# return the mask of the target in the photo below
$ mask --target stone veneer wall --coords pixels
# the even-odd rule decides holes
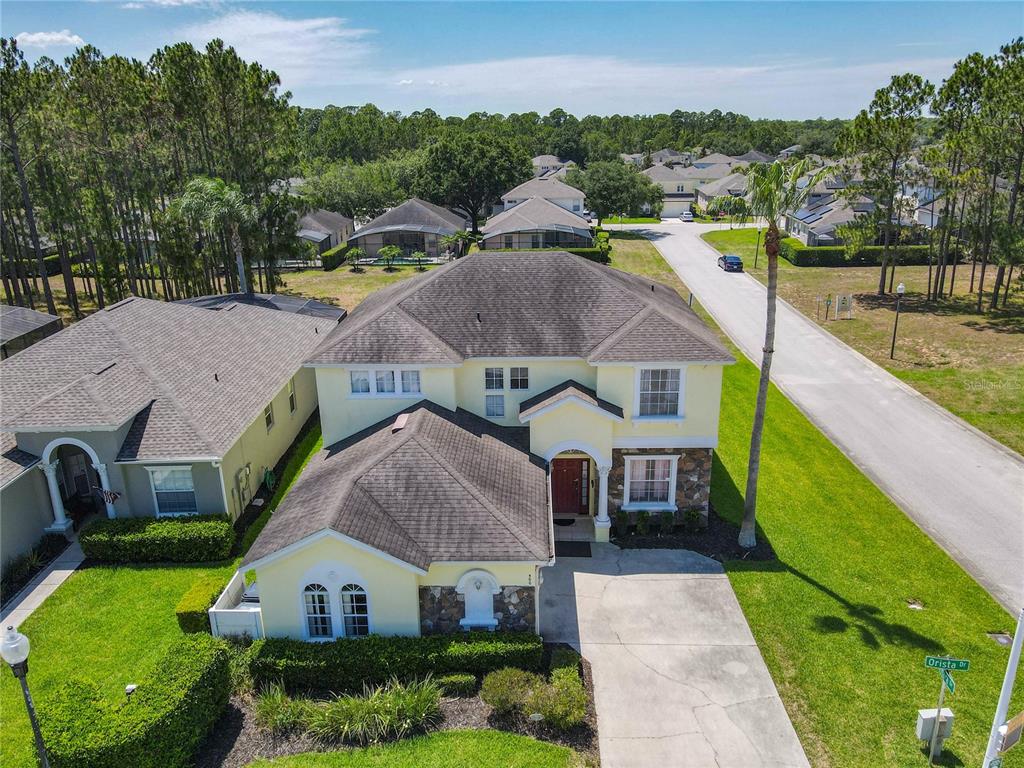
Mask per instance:
[[[465,616],[464,595],[457,593],[454,586],[420,586],[419,593],[420,626],[422,634],[450,633],[464,631],[459,622]],[[527,586],[504,586],[494,597],[494,615],[498,622],[497,630],[520,631],[536,631],[535,588]]]
[[[623,498],[625,487],[625,457],[648,455],[679,455],[677,470],[676,497],[675,502],[678,508],[678,514],[694,510],[700,512],[705,523],[707,519],[712,463],[712,448],[692,448],[676,449],[613,449],[612,466],[609,476],[609,514],[614,517],[623,504]]]

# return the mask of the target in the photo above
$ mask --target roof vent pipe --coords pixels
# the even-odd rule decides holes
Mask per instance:
[[[481,318],[481,314],[482,313],[478,312],[476,314],[476,319],[478,323],[481,323],[482,322]]]
[[[392,432],[393,434],[403,429],[406,425],[408,420],[409,414],[407,413],[403,413],[398,415],[392,427]]]
[[[215,372],[214,377],[216,382],[219,382],[219,374]]]

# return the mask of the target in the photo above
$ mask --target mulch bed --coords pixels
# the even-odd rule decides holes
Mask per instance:
[[[739,526],[719,516],[710,504],[707,528],[690,531],[678,527],[672,534],[649,533],[641,536],[633,532],[624,537],[619,535],[615,528],[612,529],[612,542],[623,549],[650,549],[654,548],[675,549],[687,549],[722,562],[737,560],[760,561],[776,560],[776,556],[772,547],[762,531],[758,531],[757,546],[749,551],[738,545]]]
[[[4,607],[10,600],[16,596],[41,572],[62,554],[71,544],[70,540],[59,534],[46,534],[33,548],[38,560],[32,567],[22,569],[20,573],[10,576],[10,572],[16,570],[18,560],[24,560],[26,554],[19,558],[14,558],[7,566],[0,590],[0,607]]]
[[[224,714],[198,752],[195,763],[196,768],[242,768],[257,759],[267,759],[305,752],[331,752],[343,750],[348,747],[321,743],[306,735],[298,734],[276,736],[256,726],[251,698],[233,696]],[[585,757],[588,765],[599,766],[598,737],[592,671],[589,663],[584,659],[582,663],[583,679],[588,698],[587,718],[584,724],[568,732],[560,732],[521,716],[498,716],[477,696],[443,698],[441,702],[442,720],[433,730],[488,729],[517,733],[571,748]],[[545,644],[548,653],[560,645]]]

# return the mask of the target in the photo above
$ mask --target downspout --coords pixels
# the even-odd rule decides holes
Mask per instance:
[[[231,518],[231,513],[228,501],[226,488],[223,471],[222,460],[218,460],[210,463],[217,469],[220,480],[220,486],[222,493],[222,498],[224,505],[224,511],[225,515]]]

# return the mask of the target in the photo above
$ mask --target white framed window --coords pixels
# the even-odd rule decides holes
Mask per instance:
[[[577,212],[581,210],[581,205],[579,201],[574,201],[572,205],[572,211]]]
[[[317,583],[311,583],[304,588],[302,597],[307,636],[312,639],[328,639],[333,637],[333,624],[328,590],[323,586]]]
[[[673,455],[653,456],[625,456],[624,507],[628,509],[676,509],[675,492],[678,457]]]
[[[350,583],[341,588],[341,604],[344,632],[346,637],[364,636],[369,634],[369,618],[367,593],[360,585]]]
[[[635,416],[639,418],[678,418],[682,416],[681,402],[682,404],[683,371],[679,368],[662,368],[660,369],[638,369],[636,383]]]
[[[485,390],[504,390],[504,369],[500,367],[489,367],[485,369]]]
[[[351,397],[403,397],[421,394],[421,372],[417,369],[394,369],[388,368],[371,370],[361,369],[354,369],[349,371]]]
[[[529,389],[529,369],[526,367],[510,367],[510,388],[513,390],[524,390]]]
[[[274,425],[274,419],[273,404],[271,403],[265,407],[263,414],[267,432],[269,433],[272,429]]]
[[[198,510],[192,475],[192,468],[188,466],[169,466],[165,467],[146,467],[150,477],[155,511],[158,517],[173,516],[184,516],[197,514]]]
[[[485,396],[485,415],[490,418],[504,418],[505,414],[505,399],[503,395],[495,395],[489,394]]]
[[[297,400],[295,382],[294,376],[293,378],[289,380],[288,389],[288,400],[290,413],[295,413],[297,406]]]

